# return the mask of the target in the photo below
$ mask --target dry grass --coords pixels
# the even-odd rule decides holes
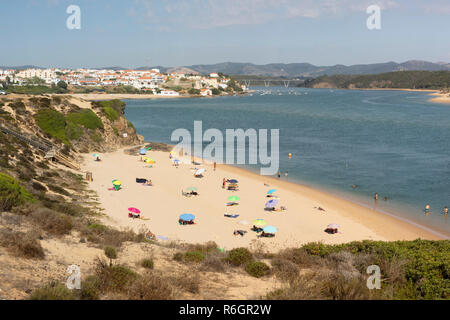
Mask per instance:
[[[0,232],[0,245],[7,248],[13,255],[21,257],[39,259],[43,259],[45,255],[44,251],[35,233],[30,232],[26,233],[21,232],[17,231],[13,231],[9,229],[2,229]]]

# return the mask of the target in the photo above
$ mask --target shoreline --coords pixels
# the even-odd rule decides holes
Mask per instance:
[[[428,100],[429,102],[445,104],[450,104],[450,93],[446,93],[446,94],[438,92],[436,92],[429,95],[434,97]]]
[[[377,209],[356,201],[348,199],[343,196],[337,195],[327,190],[322,190],[316,187],[312,187],[299,182],[295,182],[283,180],[270,176],[262,176],[252,171],[239,167],[227,165],[220,165],[223,166],[231,173],[241,171],[251,176],[260,177],[261,180],[268,181],[272,181],[274,186],[278,184],[286,186],[305,194],[324,197],[331,202],[334,200],[348,202],[349,205],[358,206],[366,217],[358,217],[358,221],[364,224],[367,220],[361,218],[369,218],[373,217],[373,212],[384,219],[388,222],[395,223],[400,227],[405,224],[407,227],[411,227],[419,234],[423,233],[424,236],[428,236],[435,237],[436,240],[450,239],[450,234],[446,234],[442,231],[436,230],[430,227],[421,224],[412,220],[403,218],[395,214],[395,213]],[[370,217],[365,215],[370,212]],[[389,237],[389,234],[384,236]],[[381,233],[385,232],[383,229]]]
[[[440,235],[394,217],[320,190],[296,183],[280,180],[274,177],[263,176],[245,169],[219,163],[215,172],[211,163],[205,160],[203,166],[207,170],[204,179],[193,179],[193,167],[190,163],[191,157],[180,157],[182,163],[179,168],[173,167],[166,151],[150,151],[148,155],[156,160],[155,168],[145,168],[137,155],[128,155],[121,149],[112,153],[102,154],[102,162],[96,163],[89,154],[84,157],[83,171],[93,172],[94,180],[89,187],[98,193],[100,202],[105,211],[107,223],[120,227],[128,227],[137,230],[142,227],[150,228],[153,233],[164,236],[173,241],[180,241],[190,243],[203,243],[209,241],[214,241],[223,248],[248,247],[263,245],[271,252],[290,247],[296,247],[309,242],[321,242],[331,244],[347,243],[352,241],[373,240],[389,241],[422,239],[433,240],[446,239],[445,235]],[[242,219],[248,222],[258,218],[265,218],[268,224],[276,226],[279,230],[276,237],[259,239],[250,229],[251,225],[241,225]],[[272,188],[277,189],[280,197],[280,203],[289,209],[283,213],[264,211],[264,203],[269,199],[265,197],[267,190]],[[188,212],[196,214],[196,226],[179,226],[177,222],[179,214]],[[223,177],[238,179],[240,191],[235,193],[221,188]],[[126,212],[129,206],[138,207],[149,221],[136,221],[127,217]],[[200,197],[184,198],[179,191],[191,185],[199,188]],[[329,223],[340,223],[342,232],[331,236],[323,231]],[[238,207],[226,207],[224,203],[229,195],[238,195],[242,199]],[[109,190],[111,179],[120,179],[125,187],[117,193]],[[146,187],[134,182],[136,177],[151,178],[155,186]],[[235,237],[232,232],[239,229],[249,232],[243,237]],[[240,214],[239,219],[230,219],[223,216],[227,212]],[[319,211],[317,207],[325,208],[325,212]]]

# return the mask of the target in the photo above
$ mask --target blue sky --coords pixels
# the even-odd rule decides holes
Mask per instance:
[[[275,63],[308,62],[319,65],[371,63],[392,61],[401,62],[413,59],[450,62],[450,0],[414,0],[169,0],[22,0],[18,1],[0,0],[1,5],[0,18],[1,37],[0,46],[0,65],[12,66],[30,64],[42,66],[73,67],[93,67],[112,66],[135,67],[150,65],[174,66],[223,62],[250,62],[258,64]],[[381,30],[368,30],[366,26],[367,17],[366,8],[374,3],[381,7]],[[66,10],[71,3],[81,8],[81,30],[69,30],[66,26],[67,15]]]

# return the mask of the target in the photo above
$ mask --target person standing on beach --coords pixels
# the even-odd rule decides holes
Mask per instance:
[[[281,176],[281,174],[279,170],[277,174],[278,178],[282,177]]]
[[[214,165],[214,171],[216,171],[216,163],[215,161],[213,167]]]
[[[376,191],[374,195],[374,200],[377,201],[378,201],[378,194]]]
[[[222,188],[225,189],[226,184],[226,180],[224,177],[223,180]]]
[[[430,206],[428,203],[425,207],[425,210],[424,211],[427,216],[429,215],[430,211]]]

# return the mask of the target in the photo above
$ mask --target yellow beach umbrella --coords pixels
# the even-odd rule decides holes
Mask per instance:
[[[256,226],[264,226],[268,223],[263,219],[257,219],[253,221],[253,225]]]
[[[113,185],[120,185],[123,183],[119,180],[115,180],[113,183]]]

